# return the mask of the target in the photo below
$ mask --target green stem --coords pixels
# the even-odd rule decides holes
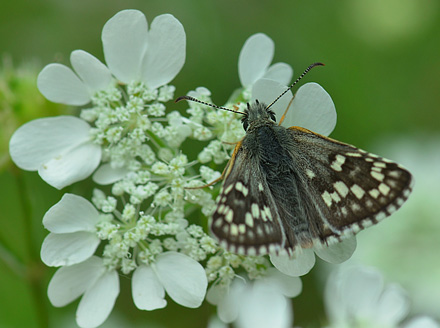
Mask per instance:
[[[22,172],[14,167],[13,175],[16,179],[18,190],[23,191],[19,193],[19,199],[23,213],[25,224],[25,236],[24,240],[27,241],[26,247],[28,250],[29,257],[24,276],[30,288],[36,311],[38,324],[39,327],[48,327],[49,323],[47,302],[45,289],[44,278],[45,269],[41,262],[38,249],[34,246],[37,244],[32,233],[32,214],[31,203],[29,195],[29,188],[27,188]]]

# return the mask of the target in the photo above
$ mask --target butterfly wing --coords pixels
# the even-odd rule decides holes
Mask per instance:
[[[292,158],[300,173],[299,186],[300,192],[308,195],[311,210],[307,218],[310,226],[316,225],[316,229],[312,234],[314,241],[329,244],[340,241],[343,236],[354,235],[359,231],[380,221],[394,212],[405,202],[411,192],[412,184],[412,175],[404,168],[398,164],[350,145],[328,138],[299,127],[292,127],[286,130],[290,133],[290,151]]]
[[[236,148],[226,170],[225,179],[211,225],[212,232],[219,240],[223,247],[233,252],[251,255],[257,254],[261,255],[282,248],[293,250],[299,245],[304,248],[322,244],[328,245],[339,241],[346,236],[350,236],[390,215],[401,206],[408,197],[412,186],[412,176],[408,171],[398,164],[344,143],[320,135],[299,127],[286,129],[282,127],[272,128],[263,127],[258,130],[259,139],[249,133]]]
[[[217,208],[213,215],[211,226],[212,233],[217,237],[220,243],[224,248],[236,253],[252,255],[268,253],[272,249],[278,248],[285,243],[286,235],[278,213],[276,204],[260,166],[258,157],[252,156],[250,151],[238,144],[226,169],[225,180],[218,198]]]

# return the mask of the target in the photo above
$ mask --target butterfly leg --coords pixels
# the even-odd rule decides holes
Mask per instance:
[[[241,147],[242,141],[239,141],[236,146],[231,157],[231,158],[223,171],[220,177],[209,183],[201,186],[193,187],[185,187],[185,189],[198,189],[205,188],[211,186],[224,179],[229,173],[231,167],[235,160],[235,156],[239,148]]]
[[[225,170],[220,177],[209,183],[201,186],[191,187],[186,187],[183,189],[200,189],[212,186],[213,185],[224,179],[225,174]]]

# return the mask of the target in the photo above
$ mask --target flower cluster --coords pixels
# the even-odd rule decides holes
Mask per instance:
[[[438,328],[440,325],[431,318],[427,316],[418,316],[402,323],[410,311],[410,300],[405,290],[399,284],[385,284],[384,278],[380,272],[373,268],[350,264],[344,264],[337,270],[333,271],[330,275],[326,286],[324,298],[325,306],[329,322],[328,328],[354,328],[358,327],[367,328],[371,327],[398,328]]]
[[[96,187],[90,200],[67,192],[43,217],[43,224],[50,232],[42,244],[41,259],[49,266],[60,267],[49,284],[48,296],[54,306],[63,306],[82,296],[77,312],[77,324],[82,327],[96,327],[103,323],[111,312],[119,292],[119,273],[132,275],[132,294],[135,305],[144,311],[166,307],[165,292],[177,303],[192,308],[200,306],[204,299],[218,305],[220,318],[225,322],[237,320],[245,326],[253,325],[246,313],[259,312],[265,320],[276,317],[282,327],[292,323],[290,299],[301,292],[301,282],[298,277],[309,272],[315,262],[315,254],[329,262],[339,263],[349,258],[357,245],[353,238],[327,248],[298,249],[294,255],[273,254],[268,257],[237,256],[222,249],[203,227],[215,208],[214,196],[218,191],[218,186],[212,189],[197,188],[219,178],[232,146],[245,135],[237,114],[196,103],[190,103],[185,115],[167,108],[167,103],[174,98],[175,87],[169,84],[182,68],[185,60],[186,37],[183,27],[176,18],[168,14],[156,17],[149,28],[145,15],[135,10],[124,10],[112,17],[103,27],[102,38],[106,65],[82,49],[72,52],[70,59],[73,69],[60,64],[48,64],[38,76],[38,88],[49,101],[82,107],[78,116],[60,116],[34,120],[20,127],[10,139],[10,156],[20,168],[38,172],[42,179],[55,188],[61,189],[91,176],[97,185],[110,187]],[[269,103],[285,90],[293,75],[291,67],[284,63],[271,64],[274,52],[274,42],[265,34],[255,34],[246,41],[240,53],[238,67],[242,86],[224,106],[241,108],[245,102],[257,99]],[[330,134],[336,123],[336,112],[330,96],[317,83],[309,83],[299,88],[283,125],[301,125],[324,135]],[[188,138],[201,145],[197,158],[188,158],[182,147]],[[293,96],[290,90],[272,108],[280,118]],[[210,91],[202,86],[187,94],[210,103]],[[247,306],[230,306],[237,303]]]

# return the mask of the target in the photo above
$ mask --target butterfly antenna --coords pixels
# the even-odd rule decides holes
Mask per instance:
[[[268,109],[275,103],[284,95],[290,90],[292,89],[292,87],[296,85],[310,70],[316,66],[326,66],[322,63],[318,62],[311,65],[297,78],[295,82],[291,85],[282,93],[270,104],[266,107],[266,111]]]
[[[231,109],[225,107],[219,106],[202,101],[190,96],[181,96],[175,100],[176,103],[182,100],[186,100],[195,102],[211,107],[228,111],[239,114],[246,115],[244,112],[239,111]]]

